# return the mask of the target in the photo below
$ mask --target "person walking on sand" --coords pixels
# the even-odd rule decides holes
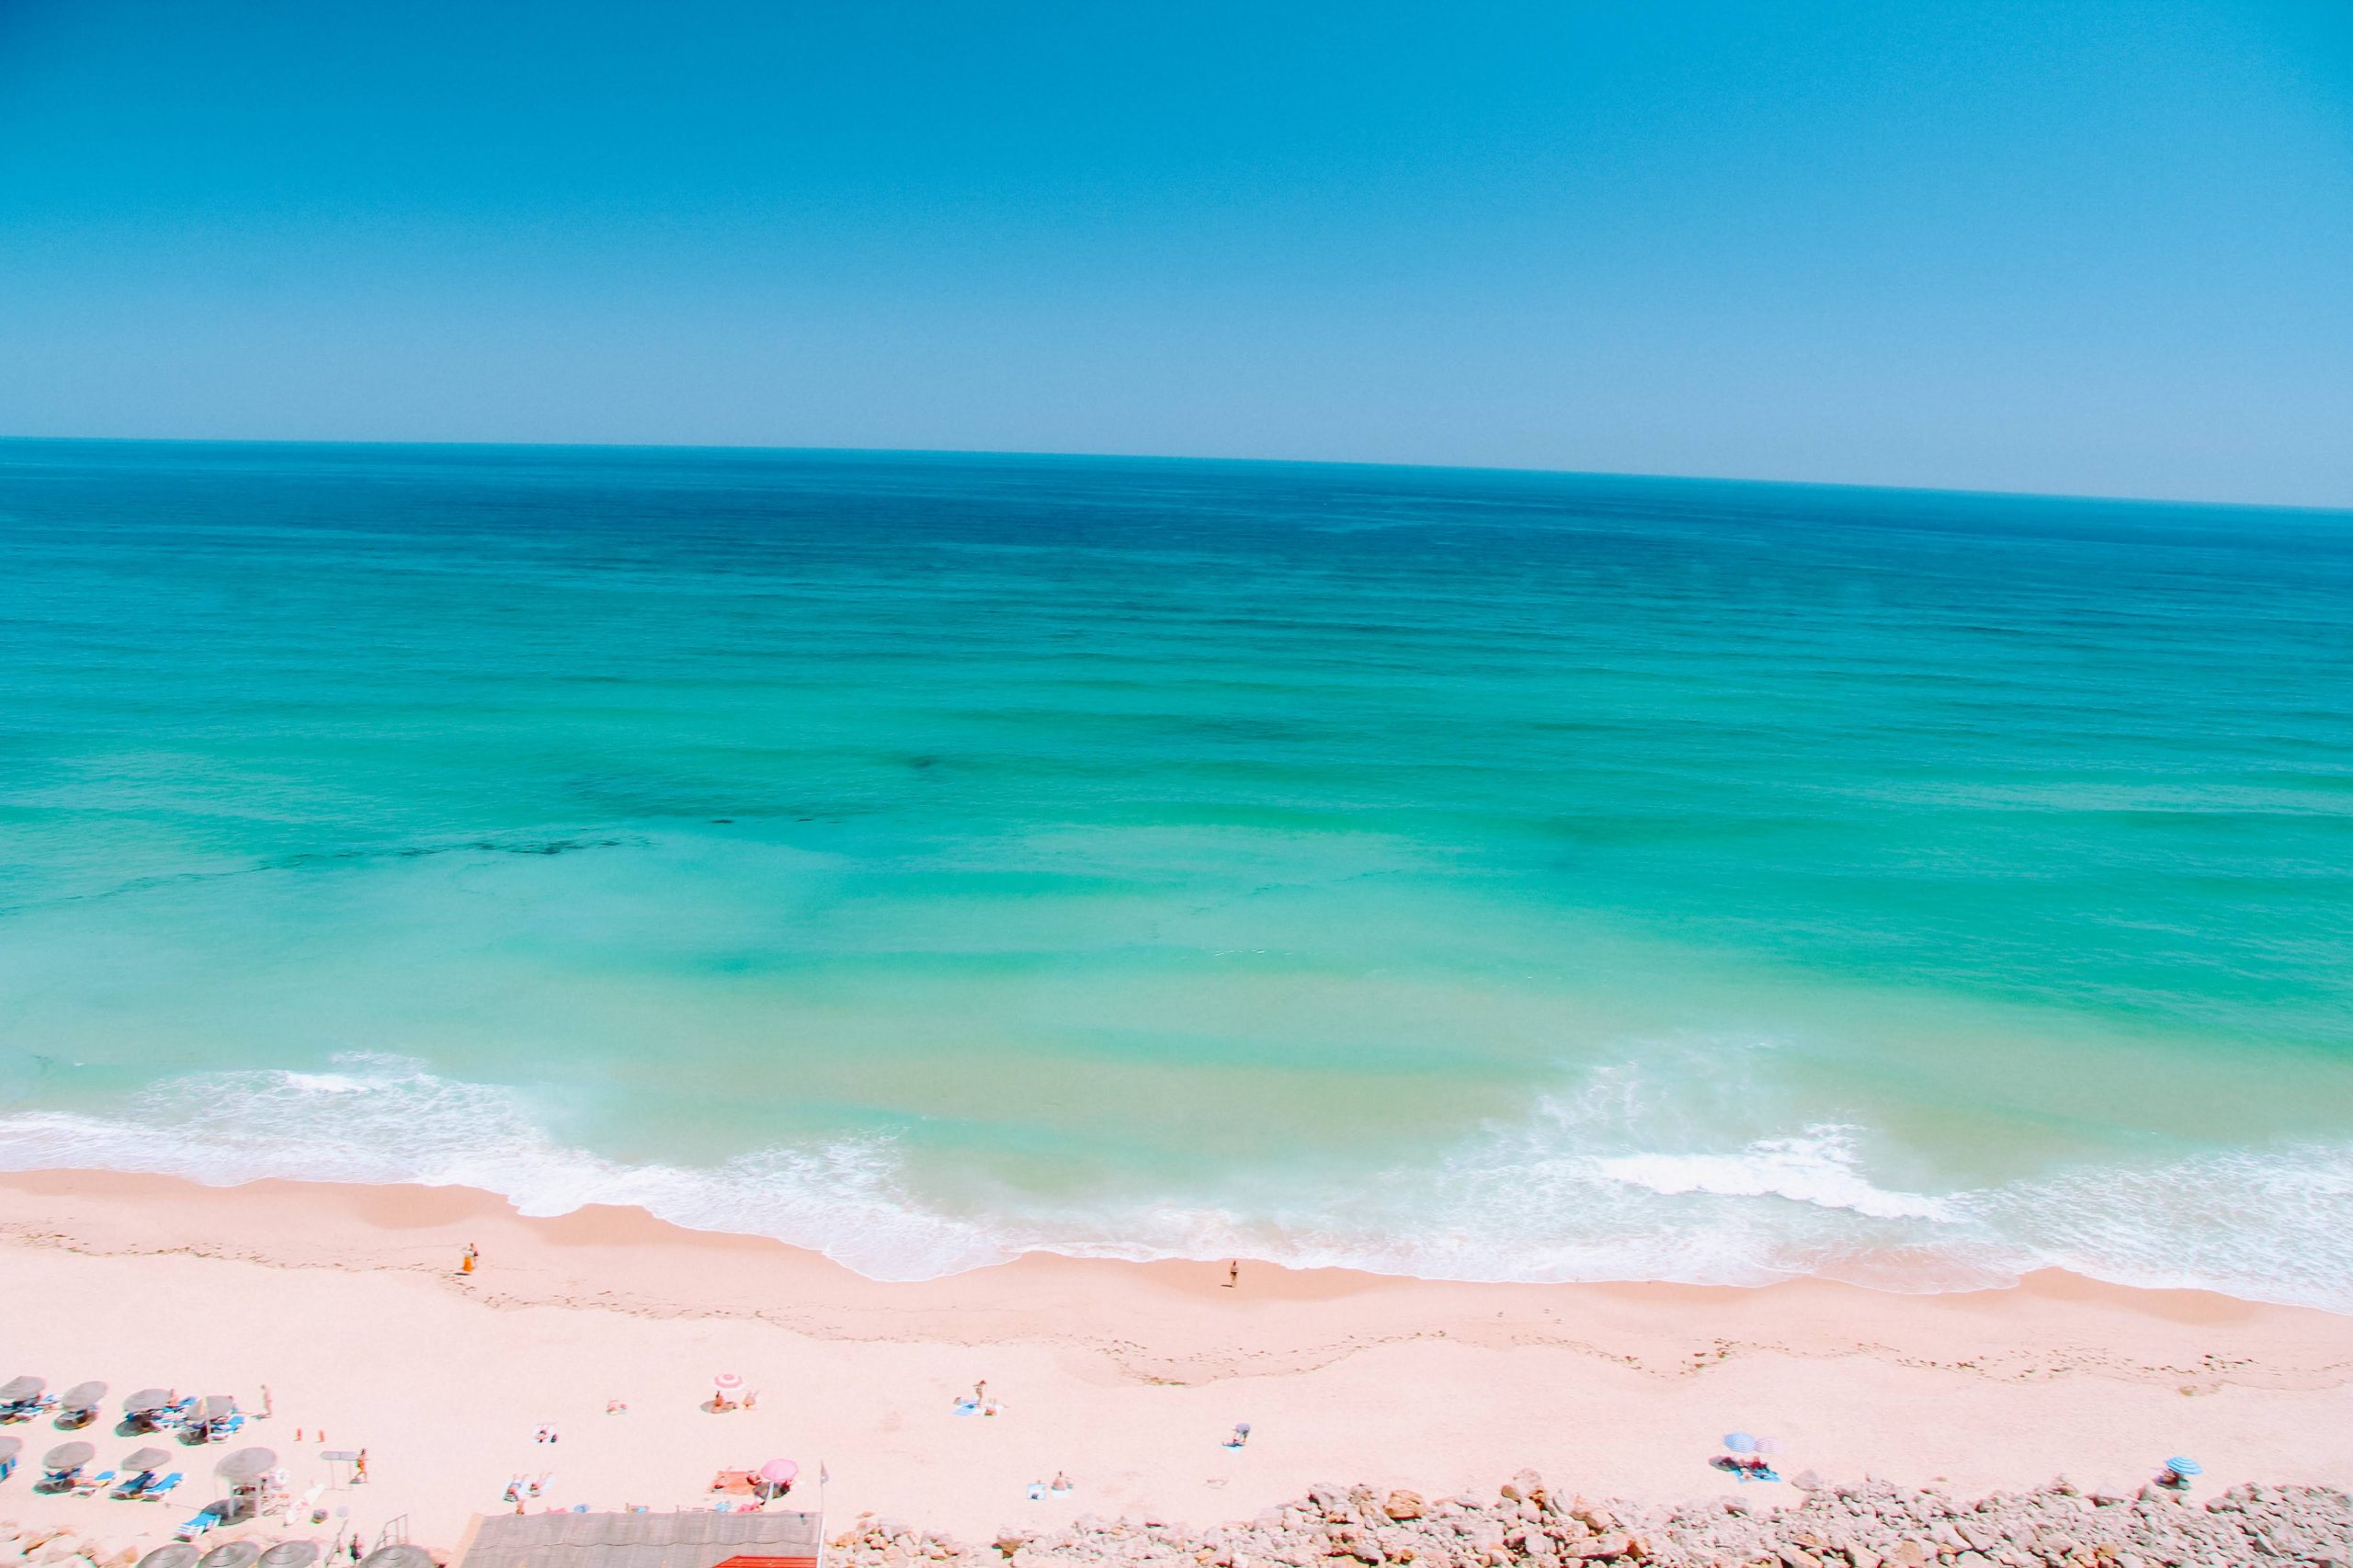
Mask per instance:
[[[479,1256],[478,1248],[470,1241],[463,1251],[459,1273],[462,1276],[470,1276],[474,1272]]]
[[[1239,1268],[1238,1259],[1231,1261],[1229,1267],[1229,1278],[1226,1283],[1226,1288],[1233,1289],[1238,1287],[1238,1279]]]

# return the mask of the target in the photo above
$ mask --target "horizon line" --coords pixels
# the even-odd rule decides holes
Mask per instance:
[[[459,438],[409,439],[377,437],[23,435],[0,432],[0,448],[38,443],[127,446],[366,448],[825,455],[935,458],[986,458],[1367,469],[1678,483],[1725,483],[1801,490],[1830,490],[1918,495],[2072,502],[2084,504],[2311,514],[2353,519],[2353,503],[2327,505],[2073,492],[2050,492],[1698,473],[1680,474],[1617,470],[1557,469],[1520,465],[1446,463],[1352,459],[1240,457],[1205,454],[834,445],[804,446],[702,442],[520,440]]]

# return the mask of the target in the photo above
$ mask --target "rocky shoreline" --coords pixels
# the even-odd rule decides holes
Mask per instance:
[[[830,1542],[829,1568],[1072,1568],[1080,1564],[1190,1564],[1199,1568],[1568,1568],[1586,1563],[1653,1563],[1664,1568],[2353,1568],[2353,1495],[2320,1487],[2238,1486],[2201,1502],[2151,1485],[2133,1494],[2080,1491],[2063,1479],[2037,1489],[1967,1501],[1888,1484],[1807,1485],[1796,1506],[1766,1508],[1734,1496],[1710,1503],[1649,1507],[1562,1494],[1524,1471],[1490,1500],[1458,1495],[1427,1500],[1412,1491],[1324,1487],[1249,1521],[1200,1530],[1149,1518],[1081,1519],[1067,1532],[1008,1531],[978,1547],[867,1516]]]

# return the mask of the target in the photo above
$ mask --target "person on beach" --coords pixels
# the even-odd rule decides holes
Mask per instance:
[[[478,1250],[474,1244],[470,1242],[466,1246],[461,1256],[461,1260],[459,1271],[461,1276],[469,1276],[474,1273],[479,1256]]]
[[[1225,1446],[1237,1449],[1245,1448],[1252,1428],[1246,1421],[1235,1424],[1231,1439]]]
[[[1238,1279],[1239,1268],[1238,1259],[1230,1261],[1229,1268],[1229,1278],[1225,1288],[1233,1289],[1238,1287]]]

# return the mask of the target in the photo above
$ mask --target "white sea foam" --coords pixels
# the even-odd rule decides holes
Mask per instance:
[[[1699,1193],[1744,1198],[1776,1198],[1883,1219],[1951,1220],[1959,1216],[1956,1205],[1946,1199],[1880,1188],[1859,1171],[1852,1140],[1859,1128],[1824,1123],[1810,1127],[1800,1136],[1756,1140],[1734,1153],[1633,1154],[1597,1159],[1594,1167],[1598,1175],[1667,1196]]]
[[[2004,1186],[1927,1194],[1873,1180],[1864,1129],[1821,1121],[1777,1132],[1727,1131],[1773,1113],[1771,1098],[1733,1071],[1679,1098],[1688,1075],[1631,1063],[1587,1074],[1563,1094],[1537,1100],[1529,1115],[1371,1175],[1216,1197],[1098,1196],[1083,1201],[995,1188],[963,1214],[927,1198],[892,1139],[868,1136],[750,1153],[711,1167],[617,1162],[560,1142],[538,1120],[525,1091],[442,1077],[400,1057],[349,1056],[326,1072],[256,1071],[190,1075],[157,1085],[111,1115],[30,1109],[0,1116],[0,1168],[90,1166],[170,1174],[221,1185],[262,1177],[478,1187],[506,1196],[528,1215],[561,1214],[586,1204],[633,1205],[688,1227],[778,1236],[880,1279],[931,1278],[1033,1251],[1142,1259],[1240,1256],[1432,1278],[1540,1280],[1656,1279],[1747,1285],[1811,1273],[1909,1290],[1992,1286],[2047,1265],[2137,1285],[2202,1287],[2253,1299],[2353,1309],[2353,1146],[2322,1145],[2075,1168]]]
[[[220,1186],[263,1178],[469,1187],[500,1193],[528,1215],[558,1215],[589,1204],[632,1205],[691,1228],[773,1235],[813,1248],[876,1278],[926,1278],[1010,1257],[981,1230],[933,1212],[898,1187],[887,1141],[847,1139],[803,1150],[764,1151],[705,1169],[656,1163],[624,1165],[558,1142],[532,1118],[528,1096],[508,1087],[447,1079],[401,1057],[354,1055],[338,1059],[339,1072],[245,1071],[188,1075],[138,1096],[119,1117],[33,1110],[0,1116],[0,1168],[96,1167],[173,1175]]]

